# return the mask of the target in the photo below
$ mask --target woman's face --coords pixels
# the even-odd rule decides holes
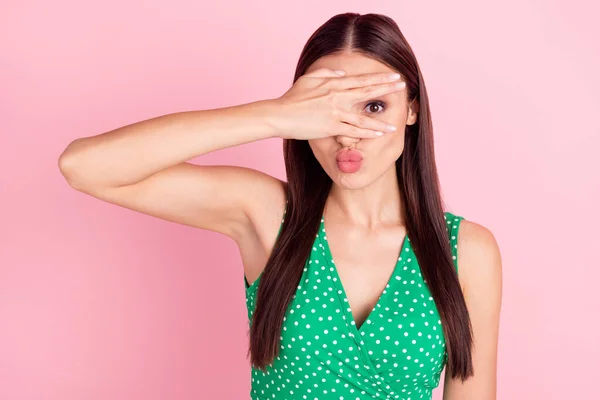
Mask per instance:
[[[417,119],[418,105],[415,99],[410,108],[406,96],[406,89],[357,103],[353,106],[352,111],[395,125],[397,130],[376,138],[356,138],[340,135],[308,140],[309,144],[316,158],[334,183],[349,189],[356,189],[364,187],[381,177],[391,168],[395,168],[395,162],[401,156],[404,146],[405,126],[414,124]],[[339,69],[346,71],[346,76],[383,72],[398,72],[380,62],[359,53],[350,53],[346,52],[325,56],[317,60],[307,69],[307,73],[320,68]],[[343,172],[336,161],[336,154],[343,149],[355,149],[361,154],[363,159],[359,169],[354,172]]]

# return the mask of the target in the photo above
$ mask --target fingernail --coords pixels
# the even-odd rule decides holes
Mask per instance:
[[[380,131],[377,131],[374,133],[378,136],[382,136],[384,133]]]
[[[397,73],[391,73],[389,76],[389,78],[393,80],[394,79],[399,79],[401,75]]]
[[[396,126],[389,124],[388,126],[387,124],[387,129],[390,131],[395,131],[397,130]]]
[[[404,82],[400,82],[396,83],[395,87],[397,88],[401,88],[405,87],[406,83]]]

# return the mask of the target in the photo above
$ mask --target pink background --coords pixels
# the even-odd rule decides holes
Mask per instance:
[[[504,264],[504,295],[499,346],[498,399],[588,399],[597,389],[598,358],[599,277],[600,127],[598,6],[593,2],[512,0],[499,3],[470,0],[423,2],[320,1],[316,2],[246,1],[52,1],[3,0],[0,4],[0,202],[0,399],[73,400],[248,398],[250,371],[245,355],[247,327],[242,267],[235,242],[223,236],[163,221],[105,203],[70,189],[58,171],[57,158],[69,141],[169,112],[220,107],[279,96],[289,87],[300,50],[312,32],[332,15],[347,11],[385,13],[397,21],[418,57],[429,91],[436,135],[436,153],[445,199],[453,212],[491,228],[500,245]],[[234,164],[254,167],[284,179],[281,139],[272,139],[208,154],[193,161],[203,164]]]

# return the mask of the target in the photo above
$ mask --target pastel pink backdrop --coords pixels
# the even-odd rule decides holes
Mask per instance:
[[[0,190],[0,400],[248,399],[250,372],[246,356],[247,327],[242,268],[236,244],[224,236],[166,222],[105,203],[70,189],[58,171],[57,158],[66,145],[76,137],[92,135],[157,115],[184,110],[213,108],[279,96],[289,87],[300,50],[311,33],[332,15],[348,11],[384,13],[396,19],[417,55],[429,91],[435,129],[437,160],[445,198],[452,211],[492,229],[499,243],[504,261],[504,292],[499,349],[498,399],[590,399],[597,386],[599,296],[598,226],[600,130],[598,7],[594,2],[528,1],[379,2],[339,1],[318,2],[242,1],[147,1],[4,1],[0,5]],[[193,161],[202,164],[234,164],[254,167],[284,179],[281,139],[271,139],[205,155]],[[434,397],[441,400],[441,386]]]

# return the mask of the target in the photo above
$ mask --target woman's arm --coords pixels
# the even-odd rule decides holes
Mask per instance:
[[[463,220],[460,225],[458,240],[458,262],[459,278],[463,291],[473,330],[473,352],[474,376],[463,383],[458,379],[452,379],[447,372],[445,378],[443,400],[496,400],[497,354],[502,291],[502,275],[501,258],[498,246],[492,233],[486,228],[480,225],[469,221]]]
[[[250,235],[255,227],[253,222],[271,218],[278,219],[285,206],[285,182],[253,169],[234,166],[203,166],[187,163],[190,159],[213,151],[272,137],[306,140],[342,134],[363,138],[377,137],[378,131],[386,131],[391,128],[384,121],[350,111],[355,103],[374,97],[405,90],[405,85],[397,86],[398,74],[380,73],[343,77],[331,70],[322,68],[301,76],[284,95],[278,98],[217,109],[174,113],[131,124],[99,135],[77,139],[70,143],[58,159],[59,168],[70,185],[77,190],[114,204],[171,221],[223,233],[237,241]]]
[[[58,162],[61,171],[68,182],[75,189],[105,201],[167,220],[223,233],[234,238],[246,234],[249,225],[247,207],[260,207],[268,198],[272,202],[280,197],[283,208],[282,181],[254,169],[232,166],[203,166],[185,162],[195,157],[217,150],[258,140],[278,136],[277,130],[271,122],[271,117],[277,113],[277,103],[269,99],[257,102],[217,109],[174,113],[131,124],[99,135],[79,138],[70,143],[60,156]]]

